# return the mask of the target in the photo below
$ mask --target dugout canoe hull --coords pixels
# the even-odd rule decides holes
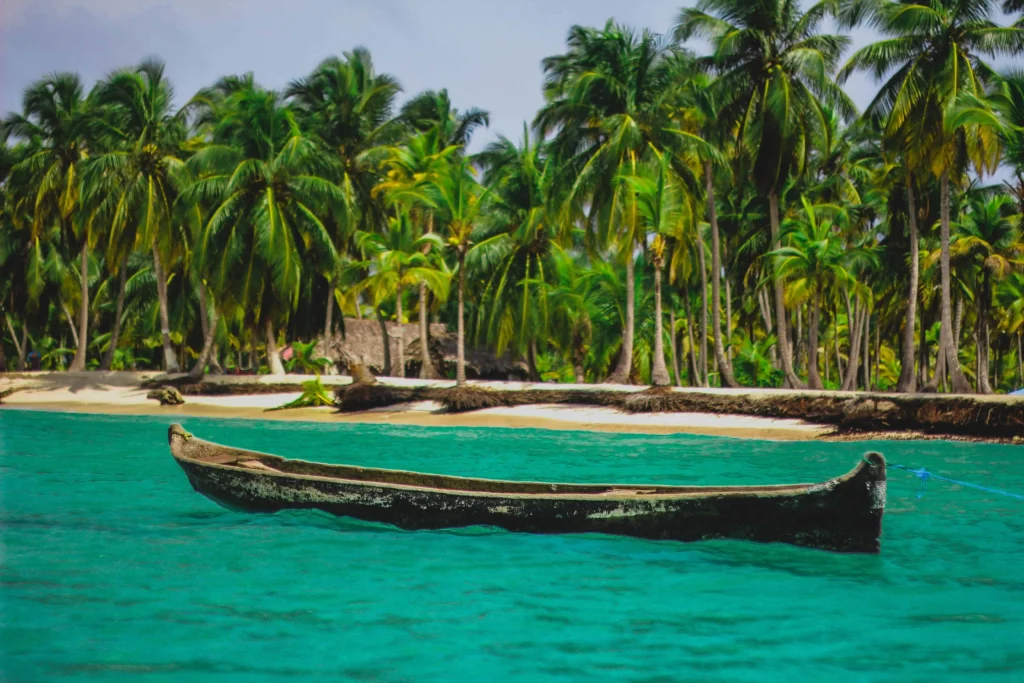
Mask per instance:
[[[551,533],[601,533],[661,540],[690,541],[726,539],[784,543],[839,552],[878,553],[885,502],[886,466],[882,455],[869,452],[849,473],[820,483],[767,486],[685,486],[570,484],[489,480],[310,462],[224,446],[196,438],[175,423],[167,433],[171,453],[195,490],[227,508],[251,512],[274,512],[287,509],[316,509],[335,515],[388,524],[404,529],[439,529],[480,525],[500,527],[514,532]]]

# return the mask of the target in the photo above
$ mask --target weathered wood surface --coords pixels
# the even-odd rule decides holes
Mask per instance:
[[[605,533],[661,540],[691,541],[729,539],[785,543],[840,552],[877,553],[880,549],[881,524],[885,502],[885,458],[871,452],[847,474],[822,483],[773,486],[694,487],[637,485],[564,484],[476,479],[290,460],[276,456],[223,446],[195,438],[175,424],[168,429],[169,449],[196,491],[229,508],[253,512],[273,512],[285,509],[318,509],[332,514],[393,525],[405,529],[433,529],[486,525],[519,532],[550,533]]]

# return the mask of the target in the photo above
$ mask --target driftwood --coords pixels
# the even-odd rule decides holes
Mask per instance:
[[[150,391],[147,395],[147,399],[151,399],[158,400],[161,406],[176,405],[181,405],[186,402],[179,391],[173,387],[166,386]]]

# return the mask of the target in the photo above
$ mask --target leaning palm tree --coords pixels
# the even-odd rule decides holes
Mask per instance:
[[[681,39],[706,38],[712,43],[712,55],[704,61],[719,74],[713,86],[721,122],[736,129],[739,150],[752,156],[751,174],[756,186],[768,197],[771,234],[774,248],[780,247],[780,203],[787,180],[803,171],[807,156],[825,122],[822,105],[830,107],[847,120],[855,114],[855,106],[831,78],[850,38],[818,32],[836,5],[832,0],[822,0],[802,12],[798,3],[787,0],[700,0],[695,7],[682,9],[675,35]],[[781,362],[788,383],[795,387],[804,385],[794,372],[782,281],[776,273],[773,283]]]
[[[127,269],[127,255],[136,250],[152,253],[154,275],[156,280],[165,372],[181,371],[170,341],[169,309],[167,285],[169,265],[189,242],[187,234],[179,229],[186,221],[175,214],[174,206],[179,193],[189,182],[189,174],[181,155],[181,146],[186,136],[185,124],[173,109],[173,89],[165,76],[163,63],[149,59],[137,67],[116,72],[97,85],[93,98],[99,115],[99,136],[106,150],[88,159],[84,173],[85,185],[84,199],[110,227],[107,260],[122,273]],[[121,321],[115,317],[111,346],[115,348]],[[118,296],[123,305],[125,278],[121,276]]]
[[[865,113],[884,123],[885,135],[902,139],[909,169],[931,170],[939,178],[941,189],[941,258],[940,349],[935,378],[940,378],[942,368],[947,369],[955,392],[969,392],[969,385],[960,368],[952,332],[951,287],[949,256],[950,215],[949,210],[950,180],[959,181],[970,159],[980,173],[993,168],[998,160],[992,128],[999,128],[983,100],[995,78],[995,72],[982,58],[1018,54],[1024,46],[1024,29],[998,26],[992,19],[997,6],[994,0],[856,0],[846,3],[842,17],[850,25],[866,21],[886,38],[855,52],[839,74],[841,80],[857,70],[869,71],[878,79],[886,79]]]
[[[189,162],[198,178],[182,195],[185,206],[212,205],[193,255],[201,271],[207,274],[215,295],[230,305],[242,307],[254,324],[257,316],[263,327],[270,372],[283,375],[284,371],[276,341],[275,324],[292,310],[298,298],[303,265],[337,257],[324,218],[346,200],[343,190],[324,177],[331,175],[333,160],[315,140],[302,133],[291,109],[285,105],[278,93],[250,85],[231,95],[212,133],[213,142],[196,153]]]
[[[24,92],[22,113],[10,115],[4,122],[5,136],[12,135],[30,143],[27,154],[11,168],[10,184],[22,187],[31,203],[25,207],[31,221],[34,243],[38,244],[39,237],[52,226],[58,227],[61,241],[65,244],[77,244],[80,255],[79,277],[81,292],[78,321],[78,344],[70,370],[85,370],[88,339],[89,288],[88,283],[90,243],[97,241],[100,224],[82,218],[81,196],[82,192],[81,167],[87,155],[90,137],[91,113],[79,75],[72,73],[55,73],[31,84]]]

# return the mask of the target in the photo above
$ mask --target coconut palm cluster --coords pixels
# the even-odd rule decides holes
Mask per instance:
[[[407,350],[401,337],[392,372],[466,380],[466,348],[485,349],[524,363],[532,379],[545,381],[967,392],[1009,391],[1024,383],[1024,235],[1024,73],[1011,65],[1024,51],[1020,6],[984,0],[826,0],[809,6],[785,0],[701,0],[660,33],[617,25],[571,28],[564,52],[542,61],[544,104],[516,141],[502,136],[471,154],[468,144],[489,122],[488,111],[455,107],[444,89],[404,97],[398,77],[378,72],[365,48],[330,58],[280,91],[260,86],[251,74],[223,77],[179,105],[162,63],[154,60],[117,71],[88,88],[75,73],[48,74],[25,90],[22,109],[3,118],[0,167],[0,367],[89,370],[160,368],[168,372],[285,372],[316,364],[312,343],[344,330],[345,319],[368,318],[419,326],[417,348]],[[457,333],[457,363],[438,368],[428,347],[430,322],[442,322]],[[878,91],[861,112],[842,88],[856,72],[874,78]],[[853,52],[844,30],[868,26],[879,40]]]

